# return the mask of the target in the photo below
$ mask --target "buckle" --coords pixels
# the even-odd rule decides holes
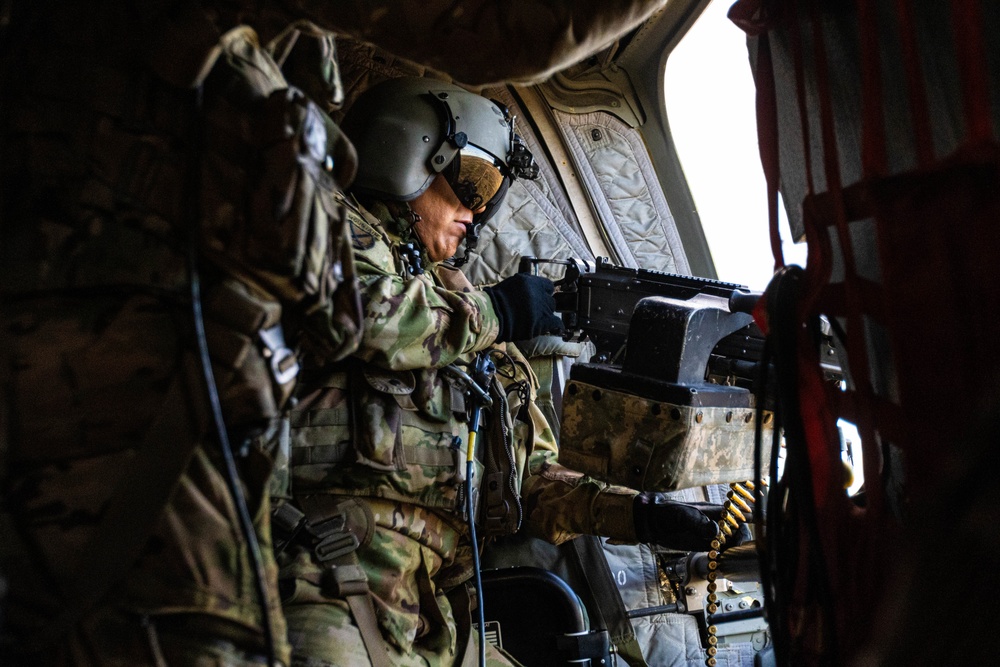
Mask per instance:
[[[343,565],[341,566],[329,567],[324,570],[321,582],[321,590],[324,596],[334,598],[342,598],[355,595],[367,595],[369,591],[367,575],[359,565]]]
[[[304,514],[288,502],[283,502],[272,509],[271,520],[273,547],[275,553],[279,554],[283,553],[287,546],[295,541],[308,524]]]
[[[341,512],[314,525],[310,525],[308,530],[316,541],[313,547],[313,552],[317,560],[322,563],[335,559],[352,552],[360,546],[360,542],[356,535],[348,530],[346,524],[346,515]]]
[[[264,346],[264,355],[268,360],[272,376],[277,385],[285,385],[295,379],[299,372],[300,367],[293,351],[286,346],[282,328],[280,323],[268,329],[260,329],[259,336]]]
[[[335,559],[352,552],[360,546],[360,542],[354,534],[349,532],[345,532],[339,534],[331,535],[321,541],[314,546],[313,551],[316,559],[322,563]]]

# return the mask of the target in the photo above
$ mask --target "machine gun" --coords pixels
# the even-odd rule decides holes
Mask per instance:
[[[760,372],[765,340],[750,314],[761,295],[742,285],[715,280],[616,266],[603,257],[592,263],[576,259],[557,260],[522,257],[518,270],[535,274],[542,265],[564,266],[564,275],[556,281],[556,302],[570,339],[589,338],[597,348],[591,362],[573,365],[564,396],[560,459],[567,466],[611,482],[646,491],[667,491],[710,484],[737,482],[754,478],[754,436],[760,428],[764,461],[768,460],[773,424],[773,372]],[[842,377],[829,322],[822,323],[821,358],[828,380],[839,381]]]
[[[594,263],[576,259],[558,260],[521,257],[519,272],[535,273],[542,263],[566,266],[564,275],[557,283],[556,302],[569,336],[588,337],[598,349],[592,361],[601,364],[615,364],[624,356],[622,366],[631,372],[673,382],[706,382],[750,388],[763,345],[763,337],[749,314],[760,295],[741,285],[703,278],[615,266],[605,258],[597,258]]]
[[[564,398],[560,458],[565,465],[608,481],[646,491],[663,491],[753,478],[755,420],[760,419],[763,432],[773,429],[773,414],[767,409],[757,415],[757,402],[753,390],[763,349],[764,338],[749,314],[760,295],[734,283],[615,266],[602,257],[591,263],[578,260],[552,260],[523,257],[518,269],[534,274],[545,263],[565,266],[565,275],[557,281],[556,301],[569,337],[588,337],[598,349],[590,363],[573,365]]]

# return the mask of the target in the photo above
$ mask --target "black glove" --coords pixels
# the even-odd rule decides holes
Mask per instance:
[[[638,542],[655,544],[680,551],[708,551],[718,532],[717,520],[721,517],[722,507],[717,505],[681,503],[669,500],[661,494],[650,494],[645,493],[637,495],[633,505],[635,529]],[[718,508],[715,520],[703,509]]]
[[[518,341],[530,339],[544,334],[561,333],[564,329],[561,317],[555,312],[554,285],[548,278],[523,273],[517,273],[495,285],[483,289],[490,297],[499,320],[499,333],[495,342]]]
[[[731,535],[726,535],[720,551],[725,551],[730,548],[744,544],[753,540],[752,534],[748,523],[740,522],[738,518],[733,516],[739,523],[739,528],[733,528],[730,524]],[[693,502],[688,505],[701,511],[717,524],[722,518],[724,509],[722,505],[705,502]],[[752,516],[747,515],[748,521],[753,522]]]

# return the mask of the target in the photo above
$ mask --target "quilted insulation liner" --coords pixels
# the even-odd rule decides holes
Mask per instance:
[[[546,152],[539,142],[531,126],[523,120],[526,116],[507,88],[495,88],[484,91],[484,95],[504,103],[515,116],[516,131],[524,138],[527,146],[540,166],[539,178],[533,181],[521,179],[514,182],[499,210],[482,230],[477,251],[463,269],[473,284],[493,283],[516,272],[520,256],[561,259],[572,257],[592,260],[593,255],[585,241],[571,206],[561,186],[557,172],[548,161]],[[542,273],[554,278],[562,271],[546,271],[543,266]]]
[[[605,112],[572,114],[554,110],[560,131],[577,165],[578,174],[590,193],[607,238],[623,265],[689,275],[690,270],[675,223],[639,133],[615,117]]]

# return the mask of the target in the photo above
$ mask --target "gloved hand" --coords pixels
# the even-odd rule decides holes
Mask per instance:
[[[489,295],[499,319],[500,329],[496,342],[518,341],[532,338],[545,334],[561,333],[564,328],[561,317],[555,312],[554,284],[546,278],[523,273],[517,273],[493,286],[483,289]]]
[[[725,551],[730,548],[752,541],[753,537],[749,525],[740,521],[738,528],[733,528],[730,524],[731,535],[726,535],[725,540],[721,546],[721,551]],[[693,502],[688,504],[701,511],[717,524],[722,518],[724,509],[722,505],[705,502]],[[747,515],[748,521],[753,522],[752,516]]]
[[[722,506],[704,503],[692,504],[673,501],[660,494],[642,493],[635,497],[633,507],[635,528],[637,539],[640,543],[652,543],[665,547],[682,551],[708,551],[718,532],[717,519],[721,518]]]

